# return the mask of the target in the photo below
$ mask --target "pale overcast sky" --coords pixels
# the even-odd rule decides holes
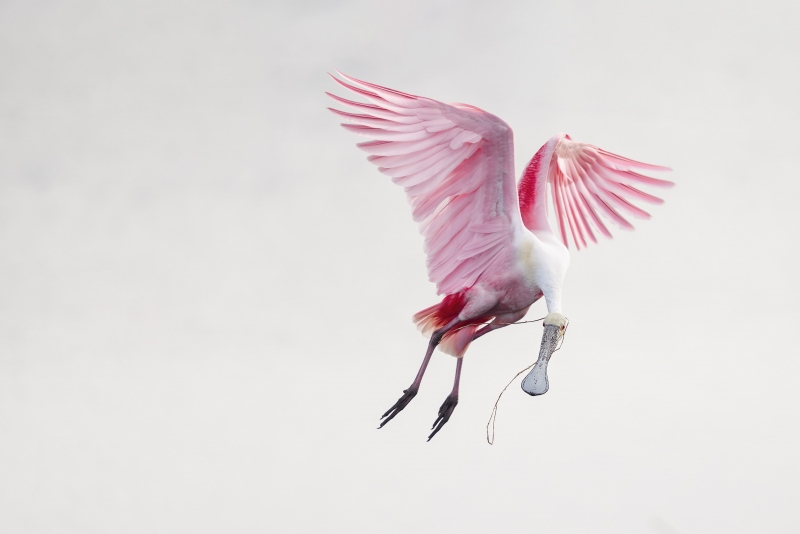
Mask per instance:
[[[791,533],[800,531],[800,387],[800,360],[796,342],[800,180],[796,168],[800,111],[800,6],[791,2],[532,2],[20,1],[0,1],[0,531],[12,533],[267,532],[461,533],[518,532]],[[441,100],[472,103],[505,119],[515,130],[517,172],[549,137],[559,132],[635,159],[671,166],[676,186],[637,230],[573,255],[564,290],[564,312],[572,321],[563,347],[550,361],[550,392],[532,399],[513,384],[500,402],[495,446],[485,444],[485,424],[500,389],[537,356],[541,326],[507,327],[475,343],[466,356],[459,405],[447,426],[429,444],[424,440],[451,385],[454,360],[437,352],[416,400],[383,430],[376,430],[379,417],[411,382],[427,345],[409,318],[438,299],[426,275],[422,245],[401,189],[377,172],[330,113],[324,92],[338,89],[325,73],[335,68],[365,80]],[[528,318],[545,315],[539,302]]]

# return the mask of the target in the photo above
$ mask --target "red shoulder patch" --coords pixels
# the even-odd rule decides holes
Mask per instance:
[[[521,213],[525,214],[532,212],[536,199],[535,197],[536,193],[535,188],[536,178],[540,168],[542,158],[545,150],[545,145],[535,154],[527,166],[518,187],[518,193]]]

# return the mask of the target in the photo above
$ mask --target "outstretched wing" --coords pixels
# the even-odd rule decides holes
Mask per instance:
[[[601,219],[600,214],[623,229],[633,230],[633,226],[626,217],[649,219],[651,215],[635,205],[637,201],[653,204],[661,204],[664,200],[637,189],[642,186],[671,187],[675,183],[643,175],[638,171],[669,171],[669,168],[638,162],[612,153],[590,144],[575,142],[567,134],[559,134],[543,146],[529,164],[519,185],[523,220],[527,227],[532,230],[547,226],[542,186],[545,178],[549,188],[561,239],[568,247],[567,228],[577,249],[587,246],[587,240],[597,243],[593,229],[611,239],[611,233]]]
[[[341,125],[352,132],[374,139],[357,145],[371,155],[367,158],[397,184],[404,187],[425,242],[429,279],[435,283],[439,294],[451,294],[472,286],[513,244],[514,233],[521,225],[513,168],[513,138],[511,128],[500,119],[475,107],[461,104],[450,105],[371,84],[339,73],[345,81],[333,77],[337,83],[363,97],[371,103],[354,102],[329,93],[329,97],[357,111],[353,113],[328,108],[351,122]]]

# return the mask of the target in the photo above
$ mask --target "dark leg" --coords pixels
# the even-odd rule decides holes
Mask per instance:
[[[463,358],[458,358],[456,371],[453,389],[440,408],[438,416],[432,428],[433,432],[428,436],[428,441],[439,432],[444,425],[448,422],[458,402],[458,395],[461,370],[463,362]],[[527,311],[527,308],[521,311],[496,317],[490,324],[484,326],[477,330],[473,336],[472,341],[492,331],[506,326],[517,321],[523,317]]]
[[[459,385],[463,358],[459,357],[457,360],[457,364],[453,389],[440,408],[437,418],[432,427],[433,431],[428,438],[429,442],[449,420],[458,402]]]
[[[495,330],[503,327],[507,325],[499,325],[492,323],[484,326],[477,330],[473,336],[472,341],[474,341],[486,334],[494,330]]]
[[[489,324],[484,326],[477,330],[473,336],[472,341],[474,341],[486,334],[492,331],[505,327],[518,321],[524,317],[529,308],[520,311],[498,316]]]
[[[381,428],[403,410],[417,394],[423,376],[433,353],[436,347],[440,342],[446,332],[459,322],[457,318],[444,327],[435,331],[432,335],[424,358],[415,379],[410,387],[402,392],[404,393],[394,405],[381,416],[382,421],[379,428]]]

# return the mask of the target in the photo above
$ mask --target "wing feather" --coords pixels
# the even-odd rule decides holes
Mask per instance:
[[[627,220],[626,216],[649,220],[651,215],[632,202],[636,201],[659,205],[664,201],[637,188],[642,186],[671,187],[673,182],[643,175],[635,170],[668,172],[669,168],[635,161],[588,144],[572,141],[566,134],[561,134],[553,151],[547,179],[562,241],[567,245],[567,228],[575,246],[579,249],[587,246],[587,238],[596,243],[593,228],[610,239],[611,234],[598,215],[602,215],[624,229],[633,229],[633,225]]]
[[[372,104],[349,100],[329,92],[326,92],[327,95],[336,101],[375,117],[390,120],[399,123],[413,123],[417,122],[416,118],[403,116],[403,115],[382,107]],[[334,108],[328,108],[330,111]]]
[[[585,242],[587,236],[593,243],[597,242],[587,218],[587,214],[584,212],[581,195],[577,188],[576,184],[578,180],[575,180],[566,182],[566,191],[568,191],[570,203],[575,214],[573,218],[579,223],[579,230]],[[567,166],[571,176],[580,176],[574,161],[569,161]]]
[[[602,208],[597,205],[598,201],[592,193],[586,188],[585,180],[587,179],[585,170],[579,167],[578,168],[581,178],[575,182],[581,199],[584,204],[586,211],[590,216],[594,225],[605,237],[610,239],[612,235],[599,217],[597,212]]]
[[[339,85],[366,99],[368,103],[353,101],[328,93],[333,100],[354,111],[329,110],[347,120],[342,126],[354,133],[372,138],[357,146],[369,154],[368,159],[397,184],[403,186],[412,207],[412,215],[425,239],[428,273],[440,294],[452,294],[472,286],[514,249],[514,237],[522,225],[513,172],[512,130],[500,119],[475,107],[460,104],[450,105],[387,88],[338,73],[340,77],[331,76]]]

